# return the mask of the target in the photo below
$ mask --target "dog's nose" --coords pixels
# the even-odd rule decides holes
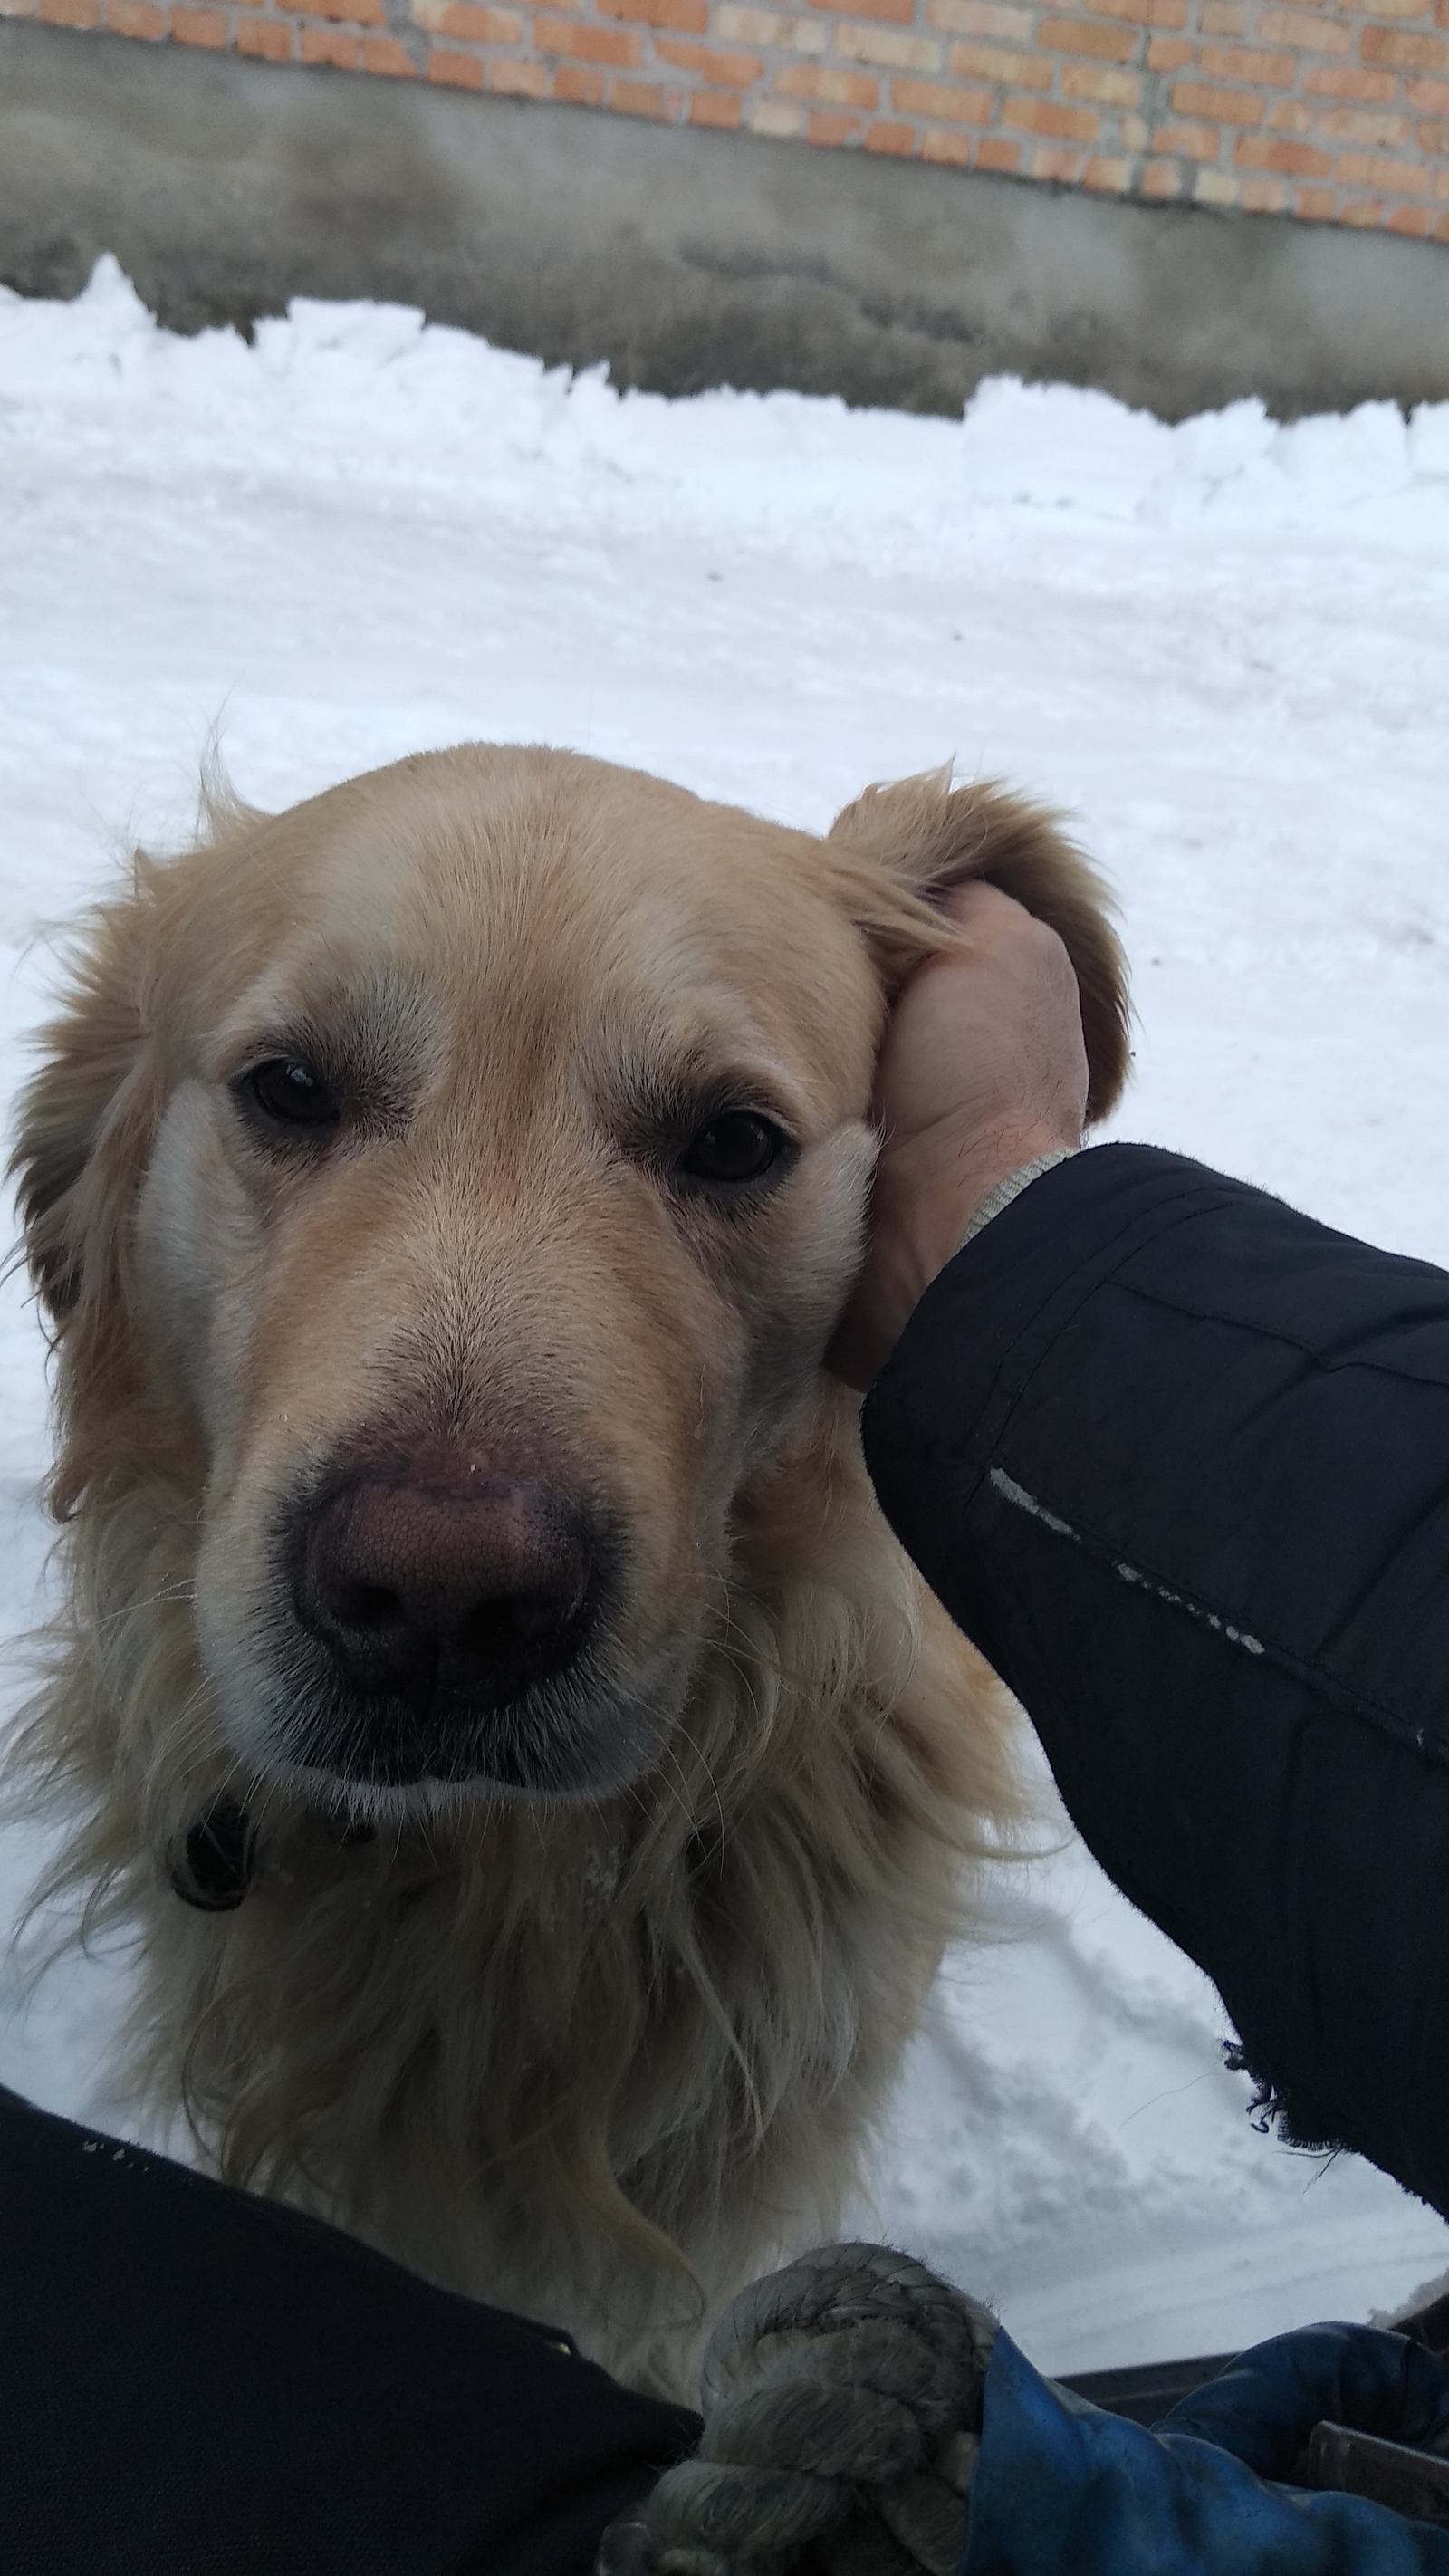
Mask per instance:
[[[297,1615],[350,1682],[366,1694],[399,1698],[415,1708],[499,1708],[574,1659],[586,1628],[594,1555],[588,1514],[543,1483],[463,1466],[409,1477],[357,1476],[325,1498],[304,1522],[292,1585]]]

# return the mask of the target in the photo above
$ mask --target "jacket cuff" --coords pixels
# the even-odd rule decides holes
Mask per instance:
[[[1154,1147],[1112,1144],[1080,1152],[1034,1179],[950,1261],[927,1290],[865,1402],[861,1426],[867,1464],[883,1508],[907,1550],[932,1582],[942,1534],[934,1528],[926,1491],[948,1490],[959,1511],[966,1509],[1033,1374],[1080,1306],[1148,1241],[1177,1225],[1254,1193],[1194,1162]]]
[[[1044,1153],[1004,1176],[976,1207],[954,1250],[958,1253],[1011,1204],[1034,1180],[1080,1151],[1081,1147],[1061,1146]]]

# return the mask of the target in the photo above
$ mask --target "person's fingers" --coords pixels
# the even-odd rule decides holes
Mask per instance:
[[[875,1107],[887,1134],[909,1136],[944,1115],[979,1112],[983,1120],[1032,1118],[1048,1100],[1053,1110],[1077,1096],[1085,1112],[1087,1068],[1077,984],[1069,955],[1057,932],[993,886],[971,884],[949,890],[941,907],[962,935],[959,943],[929,955],[906,982],[896,1000],[876,1064]]]
[[[924,1289],[954,1250],[974,1209],[999,1179],[1043,1155],[1079,1144],[1085,1117],[1088,1071],[1077,983],[1068,952],[1056,932],[994,886],[972,882],[946,891],[940,907],[961,936],[926,958],[903,985],[892,1010],[877,1060],[873,1107],[881,1135],[864,1263],[827,1354],[827,1366],[848,1382],[862,1387],[875,1375]]]

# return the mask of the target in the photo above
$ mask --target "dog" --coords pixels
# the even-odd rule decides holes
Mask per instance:
[[[872,1066],[891,997],[912,965],[956,936],[931,897],[966,876],[988,878],[1060,930],[1079,977],[1094,1117],[1114,1101],[1127,1063],[1124,971],[1100,884],[1049,817],[998,789],[929,776],[865,793],[819,838],[573,753],[472,746],[408,758],[270,817],[214,793],[196,847],[133,871],[80,932],[65,1000],[23,1101],[15,1157],[26,1257],[54,1342],[59,1449],[50,1484],[65,1594],[17,1760],[71,1827],[48,1891],[129,1932],[139,1965],[125,2076],[231,2180],[314,2208],[437,2281],[547,2320],[636,2386],[677,2393],[723,2300],[782,2249],[831,2230],[938,1963],[1018,1814],[1010,1704],[916,1576],[877,1508],[860,1457],[857,1401],[821,1364],[860,1259],[874,1151]]]

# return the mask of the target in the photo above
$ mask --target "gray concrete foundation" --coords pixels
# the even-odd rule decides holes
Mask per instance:
[[[0,279],[28,294],[74,295],[102,250],[113,250],[152,309],[180,331],[281,310],[292,295],[397,299],[553,362],[608,363],[616,382],[676,393],[722,383],[838,393],[851,402],[955,413],[985,373],[1093,384],[1169,419],[1256,392],[1282,417],[1374,398],[1449,399],[1449,250],[1327,225],[1125,203],[1005,179],[539,105],[0,21]]]

